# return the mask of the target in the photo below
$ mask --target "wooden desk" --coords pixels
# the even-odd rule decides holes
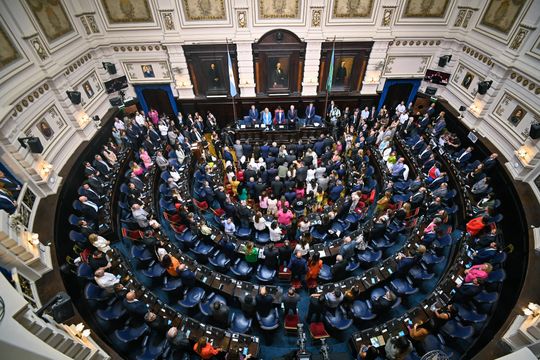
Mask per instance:
[[[301,140],[304,142],[312,142],[321,136],[319,135],[328,133],[328,128],[324,127],[305,127],[295,130],[268,130],[257,128],[236,129],[235,132],[236,139],[243,141],[248,140],[251,142],[257,142],[262,143],[266,141],[271,142],[275,141],[279,144],[284,144]]]

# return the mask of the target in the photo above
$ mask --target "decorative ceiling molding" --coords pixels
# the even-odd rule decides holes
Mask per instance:
[[[400,40],[391,41],[389,42],[389,46],[395,46],[393,47],[404,46],[438,46],[440,45],[442,41],[441,40],[425,39],[414,39],[409,40],[405,39],[398,39]]]
[[[121,45],[113,46],[113,50],[116,52],[134,52],[155,51],[160,51],[165,50],[168,48],[164,45],[156,44],[137,44],[135,45],[132,44],[128,45]]]
[[[528,77],[524,75],[523,75],[516,71],[512,71],[510,74],[509,78],[518,84],[522,86],[527,90],[533,93],[538,96],[539,94],[540,96],[540,87],[532,80]]]
[[[471,57],[492,67],[494,66],[494,62],[492,59],[491,55],[488,55],[471,47],[467,45],[463,45],[462,50],[463,52]]]
[[[81,67],[84,63],[88,61],[92,58],[92,55],[89,51],[88,53],[80,57],[76,60],[74,60],[67,66],[65,72],[64,70],[64,75],[69,75],[69,74],[74,72],[77,68]]]
[[[14,118],[19,114],[23,112],[27,107],[41,96],[45,94],[51,87],[45,82],[31,90],[29,90],[26,94],[19,98],[16,104],[14,105],[11,113]]]

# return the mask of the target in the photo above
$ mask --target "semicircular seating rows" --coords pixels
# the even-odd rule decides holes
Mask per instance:
[[[473,212],[482,213],[471,202],[475,195],[465,185],[463,171],[468,166],[442,152],[425,159],[426,142],[437,139],[427,133],[402,136],[391,126],[380,143],[358,146],[323,136],[312,143],[268,149],[267,156],[244,165],[204,148],[192,155],[189,147],[175,147],[158,137],[140,154],[138,141],[132,141],[131,148],[119,153],[119,162],[111,167],[109,191],[100,201],[115,203],[117,218],[108,222],[118,233],[119,242],[100,247],[108,252],[110,284],[120,284],[114,292],[93,276],[98,261],[88,252],[88,233],[79,227],[81,218],[100,222],[76,203],[68,222],[74,228],[69,235],[79,256],[76,270],[85,302],[93,311],[93,323],[116,350],[127,358],[148,359],[172,359],[191,352],[186,343],[205,335],[217,347],[228,349],[231,354],[246,351],[264,358],[281,356],[295,348],[296,324],[309,323],[310,335],[307,348],[317,352],[323,337],[335,353],[357,354],[368,347],[376,347],[382,353],[386,343],[403,336],[413,337],[414,350],[408,358],[416,358],[432,350],[442,350],[455,359],[460,357],[488,323],[505,278],[504,265],[505,253],[498,250],[504,243],[501,231],[494,231],[485,238],[459,230]],[[280,221],[277,235],[271,233],[276,216],[269,210],[264,214],[265,228],[255,229],[253,218],[260,209],[260,190],[285,196],[280,208],[291,207],[295,216],[292,225]],[[317,254],[323,262],[318,275],[306,280],[304,271],[295,274],[294,253],[298,249],[306,258]],[[297,163],[297,174],[286,174],[273,182],[274,171],[258,186],[251,181],[250,170],[257,178],[265,171],[276,169],[287,161]],[[298,174],[306,166],[314,175],[322,167],[321,177],[314,177],[317,187],[327,182],[324,197],[309,191],[304,178]],[[167,331],[174,326],[185,337],[184,347],[167,338]],[[283,308],[290,287],[296,288],[296,305]],[[164,253],[178,261],[182,268],[162,266]],[[433,320],[436,309],[453,314],[447,322]],[[304,235],[296,229],[296,221],[302,217],[309,222]],[[168,162],[160,170],[155,163],[159,150]],[[413,329],[423,326],[430,331],[428,335],[417,337]],[[494,230],[501,217],[493,215],[487,220]],[[126,300],[126,291],[134,290],[137,301]],[[155,322],[145,318],[146,312],[158,314]],[[487,276],[482,273],[484,263],[491,263]],[[444,170],[433,177],[433,165]],[[225,317],[218,317],[220,305],[226,312]],[[307,238],[309,247],[299,243]],[[226,218],[232,218],[233,231]],[[235,176],[248,177],[240,182]]]

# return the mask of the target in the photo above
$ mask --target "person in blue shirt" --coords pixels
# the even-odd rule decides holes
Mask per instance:
[[[336,185],[331,188],[328,195],[330,199],[334,202],[335,202],[339,199],[340,195],[344,188],[339,179],[336,183]]]
[[[265,108],[263,112],[261,114],[261,118],[262,124],[264,124],[268,129],[272,129],[272,115],[269,110],[268,108]]]
[[[301,281],[303,281],[304,275],[306,274],[307,270],[307,260],[302,257],[302,253],[301,251],[297,251],[294,256],[293,256],[289,262],[288,266],[291,272],[291,280],[297,279]]]

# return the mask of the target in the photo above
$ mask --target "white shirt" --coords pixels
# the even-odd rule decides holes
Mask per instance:
[[[145,122],[145,117],[143,115],[139,114],[138,113],[135,117],[135,121],[136,121],[138,125],[143,126]]]
[[[396,111],[401,112],[399,113],[403,113],[407,110],[406,109],[405,105],[401,104],[400,104],[396,107]]]
[[[279,226],[275,229],[271,229],[273,228],[269,227],[270,240],[273,242],[277,242],[281,240],[282,232],[281,233],[281,229]]]
[[[113,274],[106,271],[102,277],[94,277],[96,284],[102,288],[108,290],[112,291],[113,288],[115,284],[119,283],[119,279]]]
[[[301,252],[302,256],[304,256],[308,254],[309,252],[309,244],[307,244],[306,243],[305,248],[302,248],[301,244],[297,244],[293,252],[294,254],[299,251]]]
[[[262,216],[259,220],[259,222],[257,222],[255,221],[255,217],[253,217],[254,228],[258,231],[261,231],[266,229],[266,222],[264,218]]]
[[[362,110],[361,113],[361,119],[365,119],[364,120],[369,118],[369,111],[365,110]]]
[[[121,130],[125,130],[125,126],[123,122],[124,121],[118,120],[116,122],[115,120],[114,127],[115,125],[116,129]]]
[[[313,179],[315,178],[315,173],[316,173],[315,169],[308,169],[307,172],[306,182],[308,182]]]
[[[101,236],[98,235],[97,239],[93,244],[93,246],[97,248],[99,250],[105,253],[111,249],[109,245],[107,244],[107,240]]]
[[[404,113],[400,115],[399,120],[400,124],[403,124],[409,120],[409,118],[408,114]]]
[[[161,136],[167,136],[168,130],[168,126],[166,124],[160,123],[158,126],[158,128],[160,132]]]

